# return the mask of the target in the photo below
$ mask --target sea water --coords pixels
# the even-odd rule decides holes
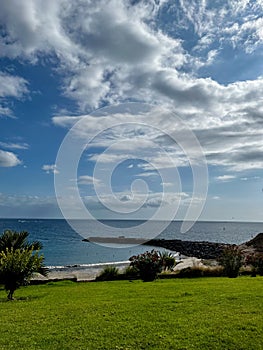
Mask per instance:
[[[60,219],[0,219],[0,233],[7,229],[29,232],[29,240],[38,240],[42,242],[46,265],[51,266],[63,266],[82,265],[97,264],[109,262],[127,261],[133,255],[152,249],[152,247],[143,245],[134,245],[123,247],[123,245],[102,245],[83,241],[83,237],[73,230],[66,220]],[[258,233],[263,231],[263,223],[233,222],[196,222],[190,230],[186,233],[182,234],[180,230],[182,222],[178,221],[173,221],[160,234],[158,238],[217,242],[239,244],[247,241],[254,237]],[[117,228],[125,230],[128,227],[133,227],[135,234],[138,232],[138,237],[141,237],[140,227],[143,221],[135,220],[102,220],[103,224],[109,228],[113,236],[114,232]],[[105,236],[105,233],[96,220],[84,221],[79,221],[80,226],[85,225],[89,236]],[[154,228],[160,223],[152,221],[148,226],[148,229],[154,231]]]

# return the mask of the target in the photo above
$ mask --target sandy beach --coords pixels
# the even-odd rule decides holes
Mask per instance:
[[[73,280],[78,282],[85,281],[93,281],[105,267],[112,266],[116,267],[121,271],[125,269],[129,265],[129,261],[124,261],[120,262],[114,262],[95,264],[80,265],[70,266],[55,266],[49,267],[49,273],[47,278],[39,274],[35,274],[31,281],[34,283],[44,283],[50,281],[69,280]]]
[[[94,281],[95,279],[105,267],[114,266],[118,268],[121,273],[130,263],[129,261],[123,261],[121,262],[113,262],[97,264],[81,265],[77,266],[64,266],[50,267],[48,277],[45,277],[39,274],[35,274],[31,281],[34,283],[45,283],[49,281],[70,280],[78,282],[85,282]],[[196,266],[203,266],[202,260],[194,257],[177,257],[177,263],[173,270],[178,271],[189,267]]]

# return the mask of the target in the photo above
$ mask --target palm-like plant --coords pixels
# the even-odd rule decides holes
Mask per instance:
[[[16,249],[16,251],[12,248],[5,251],[0,252],[0,281],[4,284],[5,288],[8,293],[8,299],[13,300],[14,291],[20,287],[29,283],[32,276],[34,272],[38,272],[45,276],[47,276],[48,271],[45,267],[43,263],[44,258],[43,255],[38,255],[38,253],[33,253],[33,249]]]
[[[38,250],[42,249],[42,243],[38,241],[34,241],[30,243],[27,241],[29,234],[29,233],[25,231],[19,232],[13,231],[8,229],[8,230],[3,231],[5,232],[0,237],[0,252],[9,249],[13,248],[14,250],[19,249],[29,249]]]
[[[17,232],[6,229],[0,238],[0,283],[4,285],[6,290],[8,293],[8,299],[12,301],[13,297],[14,291],[20,287],[20,286],[28,284],[34,272],[38,272],[45,276],[48,274],[48,270],[44,265],[44,255],[39,255],[39,251],[42,247],[42,244],[37,241],[30,243],[27,241],[28,233],[24,231],[22,232]]]

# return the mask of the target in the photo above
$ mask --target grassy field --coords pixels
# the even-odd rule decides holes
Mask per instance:
[[[22,288],[15,293],[17,301],[7,302],[5,290],[0,289],[0,349],[40,349],[64,350],[86,349],[90,350],[107,349],[179,349],[236,350],[263,349],[263,277],[240,277],[236,279],[216,278],[159,280],[153,282],[125,281],[87,283],[60,282]]]

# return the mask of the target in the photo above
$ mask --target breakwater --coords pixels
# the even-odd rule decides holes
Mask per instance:
[[[198,258],[205,259],[217,259],[222,253],[225,247],[230,246],[227,244],[202,241],[201,242],[197,241],[192,241],[172,240],[158,239],[154,239],[147,242],[147,245],[150,245],[165,248],[174,251],[176,251],[183,255],[190,256],[194,256]]]
[[[229,244],[212,242],[202,241],[185,241],[177,239],[167,240],[169,239],[159,239],[145,240],[141,238],[127,238],[123,236],[118,237],[91,237],[88,239],[84,239],[83,241],[91,242],[121,244],[141,244],[149,246],[158,247],[164,248],[169,250],[174,251],[186,256],[192,256],[203,259],[216,259],[221,256],[223,251],[227,247],[231,245]],[[257,252],[263,253],[263,233],[259,233],[259,234],[249,241],[239,245],[240,249],[246,254],[250,253]]]

